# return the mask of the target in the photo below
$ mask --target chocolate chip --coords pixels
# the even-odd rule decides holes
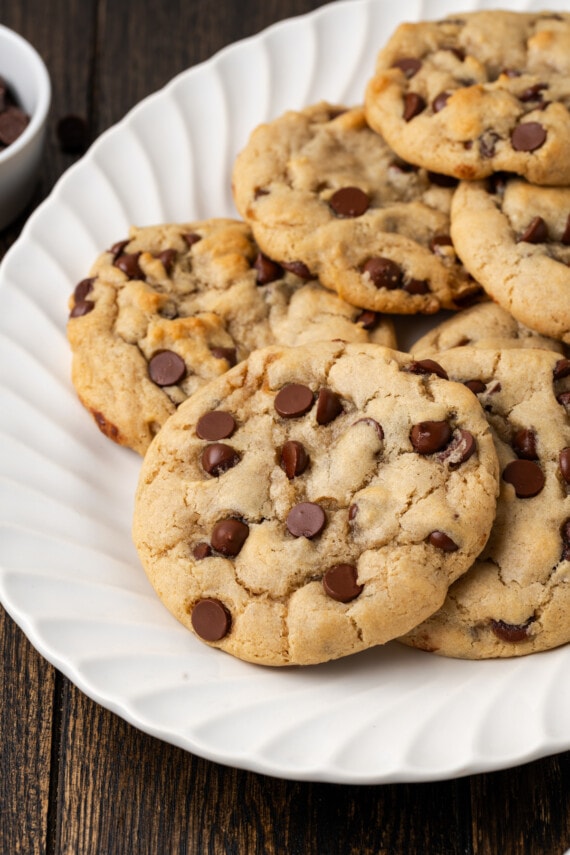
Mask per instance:
[[[384,288],[391,290],[401,287],[403,274],[400,266],[388,258],[382,257],[372,257],[366,261],[362,267],[362,273],[369,276],[374,285],[378,288]]]
[[[560,532],[563,546],[561,556],[561,560],[570,560],[570,518],[567,518],[562,524],[560,528]]]
[[[371,310],[363,310],[356,319],[356,323],[361,323],[363,329],[370,331],[374,329],[379,323],[381,318],[380,314]]]
[[[518,97],[521,102],[537,101],[535,100],[542,101],[543,97],[542,91],[548,88],[548,83],[537,83],[525,89]]]
[[[304,472],[309,462],[309,456],[301,442],[290,440],[285,442],[281,450],[280,457],[280,467],[284,470],[287,477],[290,480]]]
[[[74,299],[77,303],[85,300],[88,295],[92,292],[95,279],[94,277],[90,278],[86,278],[81,280],[76,286],[73,293]]]
[[[61,151],[70,154],[79,154],[84,153],[88,146],[89,138],[88,126],[86,120],[82,117],[72,114],[61,117],[58,121],[56,127],[56,133]]]
[[[258,285],[266,285],[282,277],[282,269],[280,265],[262,253],[260,251],[255,260],[253,266],[257,273],[256,281]]]
[[[408,122],[422,112],[426,107],[426,102],[418,93],[407,93],[404,97],[404,102],[403,117],[404,121]]]
[[[441,365],[435,361],[430,359],[424,359],[420,360],[414,360],[408,365],[406,370],[413,374],[427,375],[434,374],[440,378],[448,380],[449,378],[447,373]]]
[[[528,460],[538,460],[538,455],[536,449],[536,434],[533,430],[524,428],[518,431],[514,436],[512,442],[513,449],[519,458],[522,458]]]
[[[81,300],[83,301],[76,302],[72,309],[70,313],[70,318],[75,318],[83,316],[87,314],[93,310],[95,306],[94,302],[90,300]]]
[[[517,498],[528,498],[536,496],[543,489],[545,482],[545,477],[540,467],[533,461],[521,459],[517,459],[510,462],[505,468],[503,472],[503,479],[508,483],[513,484]]]
[[[206,641],[212,642],[220,640],[226,636],[230,630],[231,626],[231,615],[223,603],[216,599],[212,598],[205,598],[198,601],[192,610],[191,621],[194,630],[199,637]]]
[[[570,484],[570,447],[566,447],[560,451],[559,458],[559,465],[562,476],[566,482]]]
[[[320,533],[323,529],[326,521],[326,517],[324,511],[318,504],[310,502],[302,502],[293,507],[288,513],[286,521],[286,525],[290,533],[296,537],[305,537],[309,539],[314,537]]]
[[[326,425],[333,421],[343,410],[339,395],[328,389],[324,388],[319,391],[317,400],[316,417],[317,423],[321,425]]]
[[[430,290],[429,282],[426,280],[411,279],[407,280],[403,286],[403,290],[408,293],[412,295],[422,295],[428,293]]]
[[[198,542],[194,547],[192,551],[193,557],[197,560],[202,560],[212,555],[212,550],[209,544],[205,542]]]
[[[495,155],[496,149],[496,144],[500,137],[498,134],[493,131],[485,131],[479,138],[479,148],[481,156],[485,158],[491,158]]]
[[[354,422],[353,426],[359,424],[364,423],[368,425],[374,429],[376,433],[379,440],[382,441],[384,438],[384,432],[381,424],[374,419],[370,417],[363,417]]]
[[[446,446],[449,442],[452,436],[452,429],[446,421],[424,421],[413,426],[410,432],[410,440],[415,451],[420,454],[425,455],[433,454]]]
[[[370,203],[370,199],[367,193],[356,187],[345,187],[336,191],[329,200],[329,205],[337,216],[341,218],[353,218],[361,216],[368,210]]]
[[[464,385],[472,391],[476,395],[483,393],[486,389],[486,384],[482,381],[478,379],[471,380],[465,381]]]
[[[464,62],[466,56],[465,52],[462,48],[456,47],[449,47],[445,49],[454,54],[454,55],[460,62]]]
[[[168,350],[162,350],[153,355],[149,361],[148,368],[150,379],[157,385],[161,387],[174,385],[180,382],[186,376],[186,366],[184,360],[175,352]]]
[[[353,565],[345,563],[341,563],[333,566],[327,570],[323,577],[322,583],[326,594],[336,601],[344,603],[350,602],[360,595],[364,586],[357,583],[357,568]]]
[[[138,263],[141,253],[139,251],[135,253],[124,253],[120,254],[115,258],[114,265],[125,273],[129,279],[146,279]]]
[[[210,348],[210,351],[213,357],[220,359],[224,359],[228,362],[231,367],[235,366],[237,362],[237,353],[236,348],[231,348],[219,347],[215,346]]]
[[[210,441],[215,441],[227,438],[233,434],[237,427],[235,419],[229,412],[215,410],[206,413],[199,418],[196,427],[196,434],[202,439]]]
[[[562,358],[556,362],[553,373],[553,377],[554,381],[560,380],[570,375],[570,359]]]
[[[547,136],[547,132],[541,124],[536,122],[526,122],[518,125],[511,134],[511,144],[516,151],[532,152],[538,149],[545,143]]]
[[[348,511],[348,517],[350,521],[353,521],[356,517],[358,513],[358,506],[355,502],[349,506]]]
[[[449,246],[453,247],[452,239],[451,239],[450,235],[444,234],[439,235],[435,235],[430,241],[429,245],[432,252],[437,255],[444,255],[442,248]]]
[[[240,454],[232,447],[223,443],[213,443],[202,450],[201,461],[202,466],[207,473],[217,477],[237,464],[240,460]]]
[[[519,242],[540,243],[546,242],[549,236],[548,232],[548,228],[543,218],[539,216],[535,216],[518,239]]]
[[[403,72],[407,79],[411,79],[420,69],[423,63],[419,59],[412,57],[406,57],[396,61],[392,67],[398,68]]]
[[[295,418],[303,415],[310,410],[314,402],[314,395],[311,389],[304,385],[295,383],[291,383],[283,387],[276,396],[274,403],[275,408],[279,415],[285,418]]]
[[[458,185],[459,181],[456,177],[446,175],[439,173],[428,171],[427,176],[430,182],[438,186],[449,188],[454,187]]]
[[[189,233],[184,233],[181,235],[185,242],[189,248],[201,240],[203,238],[198,233],[193,232]]]
[[[225,556],[230,557],[234,557],[238,555],[249,534],[249,528],[247,524],[235,518],[229,518],[218,521],[213,527],[210,541],[213,549]]]
[[[306,264],[301,261],[292,261],[290,262],[281,262],[281,266],[286,270],[296,275],[300,278],[306,280],[310,280],[314,278],[314,276],[309,269]]]
[[[126,240],[122,240],[115,243],[109,248],[108,252],[113,255],[114,261],[120,256],[127,245],[128,245],[129,241],[128,239]]]
[[[529,637],[529,625],[533,619],[530,619],[527,623],[519,625],[510,624],[502,620],[490,620],[491,631],[501,640],[512,643],[524,641]]]
[[[436,113],[442,110],[446,105],[451,93],[443,91],[434,98],[432,102],[432,108],[435,114]]]
[[[445,533],[439,530],[434,530],[429,535],[427,539],[431,545],[445,552],[456,552],[460,547]]]
[[[564,231],[561,237],[561,242],[566,245],[570,245],[570,213],[567,218]]]
[[[454,433],[451,441],[438,456],[438,460],[447,464],[452,468],[455,468],[468,460],[474,453],[477,447],[476,439],[468,430],[460,429]]]
[[[164,267],[168,276],[171,272],[177,255],[177,251],[171,248],[163,251],[157,257]]]
[[[19,107],[10,105],[5,110],[0,112],[0,143],[5,146],[8,146],[17,140],[29,123],[29,116],[22,110]]]
[[[566,391],[556,396],[557,402],[562,405],[566,408],[570,408],[570,391]]]

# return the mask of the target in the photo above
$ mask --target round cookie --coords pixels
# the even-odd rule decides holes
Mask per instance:
[[[234,163],[233,188],[237,210],[251,226],[256,240],[263,251],[289,268],[317,276],[321,282],[351,303],[369,310],[402,313],[432,313],[441,308],[458,309],[481,291],[459,262],[449,236],[449,211],[455,182],[403,163],[366,123],[362,107],[347,109],[322,102],[300,111],[288,111],[277,119],[256,127]]]
[[[495,439],[501,470],[501,486],[495,523],[486,546],[467,573],[451,587],[442,608],[403,639],[408,644],[446,656],[475,659],[519,656],[556,647],[570,641],[570,418],[570,361],[546,350],[520,350],[486,351],[467,347],[443,352],[437,357],[452,379],[468,382],[484,406]]]
[[[367,121],[401,157],[425,168],[462,179],[479,179],[503,170],[521,175],[536,184],[570,185],[570,14],[545,12],[523,13],[495,10],[458,14],[441,20],[401,24],[378,54],[375,73],[366,86],[365,102]]]
[[[530,184],[523,179],[506,176],[495,176],[487,181],[460,183],[453,200],[451,232],[458,251],[465,265],[484,287],[487,293],[519,322],[540,334],[570,343],[570,212],[570,187],[540,187]]]
[[[450,582],[464,572],[485,544],[494,516],[498,480],[497,459],[485,416],[471,391],[434,373],[438,367],[413,360],[407,355],[372,344],[321,342],[306,347],[257,349],[248,359],[200,389],[180,407],[157,436],[144,459],[135,501],[133,537],[146,573],[166,607],[202,640],[245,660],[271,665],[310,664],[338,658],[386,641],[410,629],[442,605]]]
[[[519,323],[505,310],[494,302],[483,302],[454,315],[442,321],[413,343],[409,352],[418,359],[435,356],[443,351],[462,346],[470,346],[491,349],[516,348],[541,348],[563,353],[565,348],[559,341],[541,336]]]
[[[285,270],[260,253],[246,224],[237,220],[218,218],[200,222],[131,228],[129,239],[116,244],[97,259],[88,277],[75,286],[67,332],[73,353],[72,380],[82,402],[90,411],[103,434],[143,455],[155,434],[180,403],[204,383],[220,375],[254,349],[271,344],[293,345],[321,339],[340,338],[351,341],[371,341],[392,347],[395,343],[393,322],[372,312],[365,313],[344,301],[314,280],[309,281]]]

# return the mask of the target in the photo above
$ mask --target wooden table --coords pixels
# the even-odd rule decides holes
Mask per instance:
[[[87,698],[33,649],[4,610],[0,611],[0,854],[95,855],[186,853],[258,853],[392,855],[468,855],[560,855],[570,844],[570,752],[537,761],[519,768],[431,784],[352,786],[284,781],[216,765],[143,734]],[[207,58],[229,42],[253,34],[273,22],[323,5],[322,0],[140,0],[0,0],[0,21],[28,38],[44,57],[53,80],[53,104],[41,184],[31,207],[17,223],[0,234],[0,258],[16,239],[30,210],[47,195],[57,178],[77,158],[60,150],[55,131],[58,119],[70,113],[87,118],[92,139],[121,118],[141,98],[161,87],[176,73]]]

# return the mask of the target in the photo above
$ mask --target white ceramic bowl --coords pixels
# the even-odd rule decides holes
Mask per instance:
[[[48,72],[43,61],[35,49],[24,38],[0,24],[0,76],[5,79],[21,107],[30,117],[30,121],[20,136],[12,143],[0,152],[0,229],[5,228],[20,214],[30,199],[37,181],[44,145],[46,123],[51,100],[51,86]]]

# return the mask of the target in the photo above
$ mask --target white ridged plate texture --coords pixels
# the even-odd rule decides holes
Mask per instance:
[[[233,159],[257,123],[321,99],[348,104],[360,102],[378,49],[399,22],[492,6],[485,1],[343,0],[301,17],[282,22],[176,77],[169,85],[137,106],[121,123],[104,133],[33,215],[0,268],[0,600],[40,652],[92,698],[146,732],[214,761],[285,778],[350,783],[371,783],[437,780],[508,767],[570,748],[570,647],[511,661],[465,662],[440,658],[392,644],[340,661],[306,669],[268,669],[243,663],[199,643],[164,610],[145,578],[130,538],[133,495],[140,465],[139,457],[100,436],[70,385],[70,356],[65,336],[68,295],[102,249],[126,235],[128,226],[235,214],[229,185]],[[540,4],[502,1],[501,8],[534,9]],[[550,0],[548,9],[565,9],[565,3]]]

